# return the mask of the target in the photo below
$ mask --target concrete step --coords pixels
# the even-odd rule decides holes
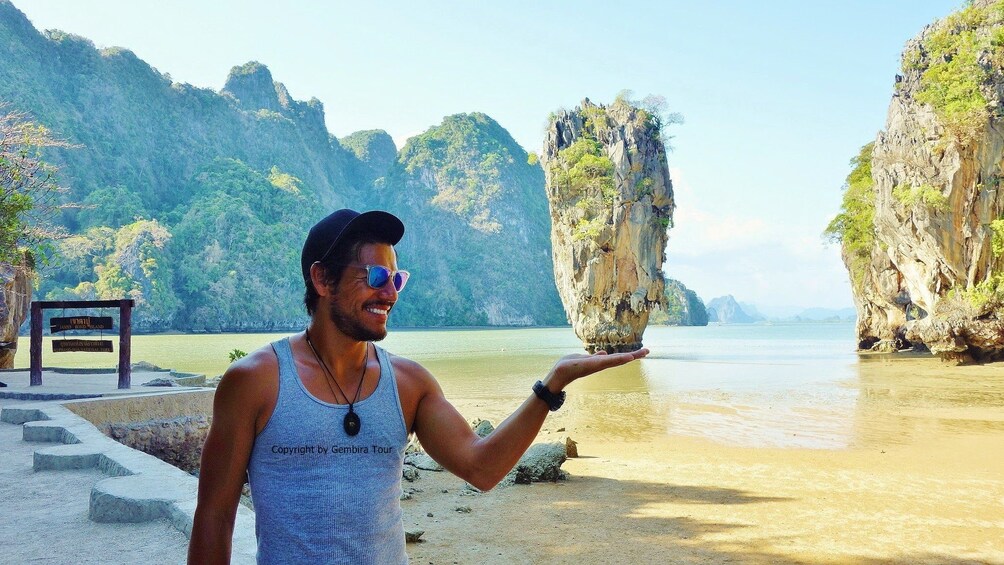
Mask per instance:
[[[84,443],[78,443],[53,446],[36,450],[33,455],[33,470],[36,472],[44,470],[56,470],[87,469],[98,468],[104,451],[99,447]]]
[[[163,518],[170,519],[172,514],[171,507],[177,502],[195,499],[197,495],[197,484],[191,482],[184,484],[171,477],[145,473],[122,477],[114,477],[100,481],[91,489],[89,518],[97,522],[141,522]]]

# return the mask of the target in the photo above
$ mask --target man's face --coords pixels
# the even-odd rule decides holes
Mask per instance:
[[[371,288],[367,282],[367,271],[364,265],[381,265],[393,271],[397,270],[396,253],[390,244],[370,243],[361,246],[357,261],[346,267],[330,304],[329,315],[338,330],[347,336],[360,341],[379,341],[386,337],[387,333],[386,325],[390,311],[399,296],[391,281],[378,289]]]

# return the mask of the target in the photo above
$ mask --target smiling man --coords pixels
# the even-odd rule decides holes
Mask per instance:
[[[391,354],[372,343],[386,337],[388,319],[410,276],[398,267],[395,247],[405,230],[399,218],[382,211],[357,212],[343,208],[322,219],[308,233],[300,260],[306,289],[305,305],[311,319],[305,331],[275,342],[234,363],[223,376],[215,395],[212,424],[202,456],[198,500],[189,552],[189,563],[229,563],[234,520],[245,476],[250,482],[255,508],[259,563],[407,563],[400,497],[403,460],[409,434],[415,433],[426,452],[451,472],[483,490],[491,489],[508,473],[535,438],[549,410],[558,410],[564,398],[563,388],[578,378],[646,356],[647,350],[611,355],[570,355],[560,359],[517,410],[484,439],[477,436],[446,398],[434,377],[418,363]]]

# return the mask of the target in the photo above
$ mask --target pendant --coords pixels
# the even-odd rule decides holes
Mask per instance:
[[[346,433],[350,436],[354,436],[359,433],[361,426],[361,422],[359,416],[350,408],[343,421],[343,426]]]

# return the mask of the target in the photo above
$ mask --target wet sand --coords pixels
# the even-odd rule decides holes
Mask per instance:
[[[572,385],[569,407],[549,419],[541,440],[569,435],[579,443],[580,458],[567,461],[568,482],[509,487],[478,495],[465,494],[461,481],[447,474],[426,472],[411,486],[423,490],[404,503],[406,527],[426,530],[425,542],[408,546],[413,563],[929,563],[933,564],[1004,563],[1004,364],[957,368],[930,358],[875,358],[857,361],[854,377],[836,385],[845,390],[827,402],[787,402],[783,394],[773,399],[755,391],[711,389],[698,394],[661,394],[653,387],[610,394],[602,380]],[[465,415],[498,418],[519,403],[517,394],[498,398],[457,394],[450,396]],[[793,432],[768,415],[776,401],[785,417],[805,428],[808,440],[781,441],[779,436]],[[729,429],[735,415],[754,419]],[[693,422],[718,422],[703,431]]]

